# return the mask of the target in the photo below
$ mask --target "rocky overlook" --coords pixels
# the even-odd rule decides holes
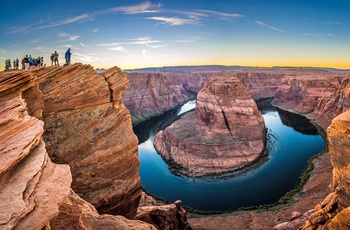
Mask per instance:
[[[249,93],[244,87],[240,80],[229,74],[224,77],[222,75],[209,78],[202,89],[197,96],[196,111],[185,115],[163,131],[157,133],[154,144],[157,151],[169,162],[173,162],[180,166],[182,173],[193,177],[213,174],[217,174],[238,169],[250,164],[256,160],[261,154],[264,147],[265,134],[265,127],[263,118],[257,108],[256,104]]]
[[[127,74],[130,86],[124,95],[123,102],[130,111],[134,125],[151,118],[162,114],[167,111],[171,110],[180,106],[189,100],[190,96],[180,83],[177,76],[149,73],[129,73]]]
[[[169,228],[176,225],[178,229],[189,229],[186,217],[186,211],[181,208],[181,201],[171,205],[143,207],[138,211],[141,192],[138,170],[137,139],[132,131],[130,114],[121,101],[122,95],[128,85],[127,76],[116,67],[112,68],[101,74],[97,74],[91,66],[76,64],[68,67],[50,67],[28,71],[14,71],[0,73],[0,189],[0,195],[2,202],[0,210],[0,229],[157,229],[154,225]],[[138,212],[138,218],[152,223],[150,224],[137,220],[129,220],[124,217],[134,218]],[[100,214],[95,207],[102,213],[117,213],[124,216]],[[95,206],[86,201],[82,197],[90,200]],[[52,163],[50,157],[58,164]],[[77,195],[72,188],[82,196]]]

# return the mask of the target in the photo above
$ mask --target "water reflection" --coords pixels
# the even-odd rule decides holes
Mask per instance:
[[[247,170],[233,173],[229,173],[214,177],[197,178],[195,179],[187,177],[174,175],[169,170],[167,165],[155,150],[153,144],[154,136],[157,131],[164,128],[178,118],[181,110],[176,110],[147,122],[141,124],[135,127],[135,132],[139,137],[140,142],[139,147],[140,169],[141,182],[145,190],[158,197],[160,197],[170,202],[180,199],[183,201],[183,205],[197,210],[214,211],[224,211],[233,210],[245,206],[268,204],[276,202],[286,193],[295,188],[300,182],[299,176],[307,166],[307,162],[311,157],[324,149],[325,145],[321,136],[317,134],[312,135],[307,131],[308,136],[296,130],[312,130],[311,124],[304,121],[300,122],[295,117],[283,114],[281,117],[279,112],[274,107],[268,106],[260,108],[264,118],[267,129],[267,141],[266,148],[269,153],[258,162]],[[293,126],[292,128],[283,123]],[[296,128],[292,125],[296,124]]]

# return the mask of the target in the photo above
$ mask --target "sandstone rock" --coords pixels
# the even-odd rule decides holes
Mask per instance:
[[[350,90],[349,76],[345,75],[323,74],[323,75],[290,76],[283,78],[276,92],[274,100],[275,104],[283,109],[290,110],[297,113],[302,114],[308,118],[316,121],[318,125],[325,129],[328,127],[333,118],[343,112],[349,110],[350,106],[349,98]]]
[[[349,211],[350,203],[350,188],[349,184],[350,176],[350,125],[350,111],[337,116],[327,130],[329,149],[331,156],[331,161],[334,168],[333,171],[333,180],[331,184],[332,190],[333,192],[326,197],[322,202],[314,207],[317,211],[309,217],[308,221],[301,229],[313,229],[318,227],[326,229],[347,229],[350,225]]]
[[[153,197],[149,196],[144,192],[142,192],[142,194],[139,204],[139,209],[140,207],[149,206],[156,206],[157,204],[156,200]]]
[[[284,223],[279,224],[272,228],[275,230],[294,230],[296,229],[292,224],[288,222],[284,222]]]
[[[187,221],[186,211],[181,207],[181,201],[177,200],[174,204],[165,205],[161,206],[152,206],[142,207],[138,209],[138,212],[135,218],[137,220],[141,220],[145,222],[149,223],[157,227],[157,229],[168,230],[189,230],[191,229]]]
[[[81,198],[72,191],[62,204],[59,209],[60,212],[58,216],[51,220],[50,225],[51,230],[61,230],[59,229],[72,230],[80,229],[82,230],[89,229],[93,230],[97,229],[112,230],[145,230],[156,229],[155,227],[149,224],[140,221],[134,220],[129,220],[124,217],[120,216],[114,216],[106,214],[100,215],[93,206]]]
[[[237,73],[237,78],[239,78],[252,96],[253,99],[256,100],[264,98],[269,98],[274,97],[276,91],[281,80],[286,74],[287,73],[279,73],[259,72],[246,72],[242,73]]]
[[[27,105],[30,101],[23,101],[23,92],[36,92],[36,78],[32,76],[28,72],[16,71],[9,73],[0,73],[0,198],[1,202],[0,215],[0,229],[40,229],[46,225],[52,218],[58,214],[58,208],[68,194],[72,179],[68,165],[57,165],[52,163],[47,155],[44,142],[42,141],[43,127],[43,122],[29,115]],[[40,109],[35,113],[40,115]]]
[[[130,84],[130,88],[124,93],[123,102],[130,111],[132,117],[133,125],[134,125],[151,118],[162,114],[167,111],[177,108],[189,100],[190,96],[184,89],[175,75],[168,75],[145,73],[128,73],[128,77]]]
[[[209,78],[204,87],[198,94],[197,99],[196,112],[188,113],[163,131],[157,133],[154,144],[157,151],[161,154],[163,158],[170,162],[174,162],[182,167],[181,172],[192,177],[221,173],[238,169],[250,164],[258,158],[263,151],[265,137],[264,132],[265,127],[263,118],[258,110],[256,105],[250,95],[239,80],[235,77],[229,75]]]
[[[132,130],[130,114],[122,103],[122,94],[129,85],[125,74],[115,67],[98,75],[90,65],[75,64],[67,67],[54,67],[42,68],[31,72],[38,80],[44,106],[43,113],[43,120],[45,124],[44,139],[46,143],[48,152],[52,160],[57,163],[70,165],[73,178],[72,188],[81,197],[92,204],[102,213],[119,214],[131,218],[135,215],[141,194],[141,185],[138,172],[139,162],[137,155],[137,139]]]

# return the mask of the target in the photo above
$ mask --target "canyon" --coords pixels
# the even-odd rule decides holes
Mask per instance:
[[[177,69],[161,73],[148,73],[126,74],[116,67],[99,74],[89,65],[76,64],[66,67],[50,67],[28,71],[13,71],[0,73],[0,195],[2,202],[0,212],[0,227],[6,229],[95,229],[102,226],[106,229],[270,229],[295,229],[302,226],[306,229],[328,228],[333,229],[345,229],[349,224],[349,190],[348,179],[350,84],[350,74],[313,69],[294,68],[258,69],[214,69],[188,68],[184,71]],[[290,200],[291,204],[268,210],[249,211],[226,216],[197,216],[192,214],[188,222],[180,201],[169,205],[156,206],[154,201],[143,207],[138,206],[143,195],[138,171],[137,138],[133,133],[131,115],[135,120],[134,124],[179,106],[196,94],[200,91],[208,79],[218,74],[237,75],[254,100],[274,96],[273,103],[280,108],[304,115],[310,119],[322,129],[327,131],[330,152],[312,160],[314,168],[308,181],[299,193]],[[202,110],[206,105],[202,103],[197,110],[205,118],[209,118]],[[210,98],[210,94],[204,94],[202,98]],[[331,191],[326,189],[331,182]],[[134,95],[136,102],[131,102]],[[122,100],[130,107],[125,107]]]
[[[197,95],[196,106],[196,111],[188,113],[175,122],[170,126],[156,135],[154,143],[156,149],[164,159],[172,165],[175,163],[177,172],[193,177],[215,174],[236,170],[251,164],[260,156],[264,148],[265,136],[265,128],[264,121],[254,101],[239,79],[234,76],[229,74],[217,75],[209,78]]]

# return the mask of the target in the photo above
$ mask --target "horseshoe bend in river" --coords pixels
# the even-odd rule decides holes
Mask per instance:
[[[140,175],[143,188],[148,192],[169,202],[181,199],[185,207],[189,207],[196,210],[225,212],[237,209],[241,207],[256,206],[275,203],[284,195],[298,186],[300,182],[300,176],[307,167],[309,159],[322,151],[326,147],[323,139],[318,133],[316,128],[304,117],[280,110],[270,106],[263,106],[259,108],[264,118],[267,131],[267,140],[266,147],[268,151],[268,155],[262,157],[258,163],[242,171],[222,174],[223,175],[198,178],[191,178],[179,175],[175,175],[169,171],[168,166],[154,148],[153,143],[156,132],[171,124],[183,113],[195,108],[195,101],[190,101],[178,109],[169,112],[140,124],[133,128],[139,140]]]

